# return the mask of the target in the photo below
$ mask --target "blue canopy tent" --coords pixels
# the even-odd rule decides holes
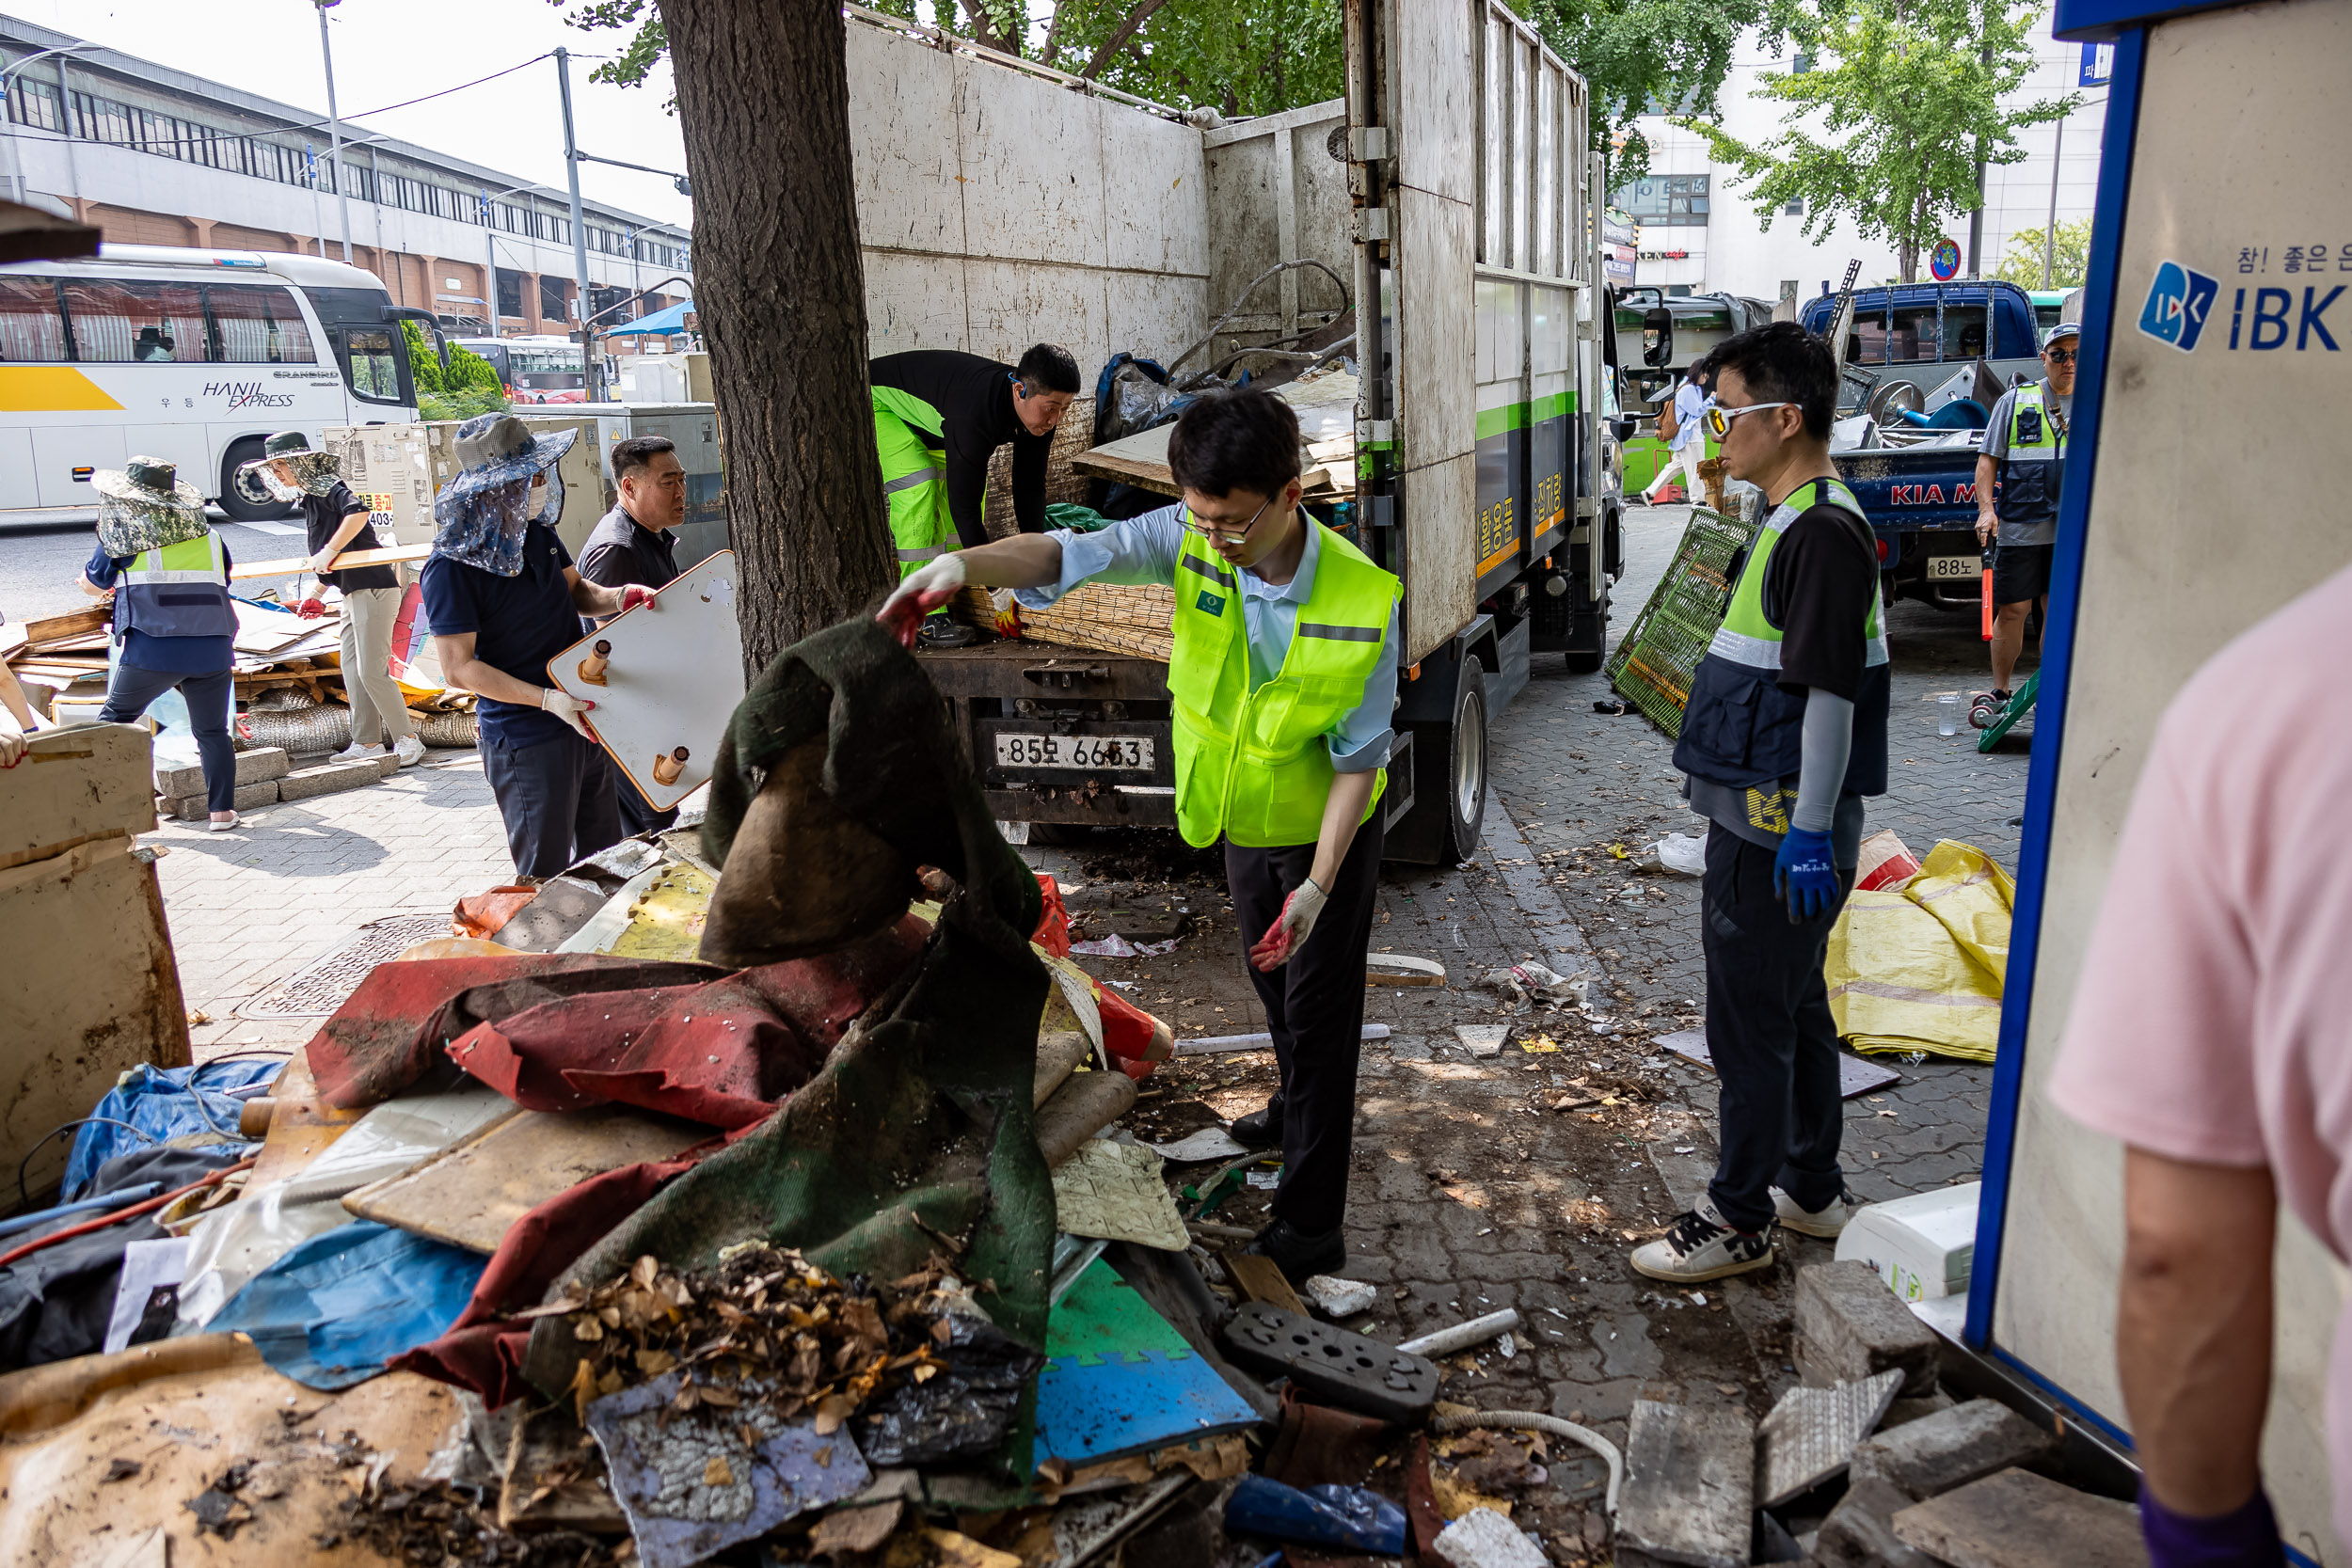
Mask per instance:
[[[692,301],[686,301],[666,308],[639,319],[601,328],[601,334],[608,336],[656,335],[682,334],[691,330],[685,325],[685,315],[694,308]]]

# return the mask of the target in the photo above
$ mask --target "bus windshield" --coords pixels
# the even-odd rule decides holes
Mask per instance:
[[[516,388],[548,389],[585,388],[585,375],[578,347],[566,345],[555,348],[510,346],[508,353],[512,383]]]

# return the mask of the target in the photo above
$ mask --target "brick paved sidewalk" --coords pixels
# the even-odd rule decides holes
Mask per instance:
[[[494,802],[474,751],[434,751],[423,762],[374,785],[246,813],[237,831],[213,834],[200,824],[171,823],[139,842],[168,850],[157,865],[187,1006],[210,1017],[192,1032],[198,1058],[254,1046],[291,1048],[310,1038],[317,1020],[239,1020],[233,1009],[339,944],[363,925],[389,915],[446,912],[459,896],[512,880],[513,865]]]

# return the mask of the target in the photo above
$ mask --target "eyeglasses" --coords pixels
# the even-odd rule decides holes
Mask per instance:
[[[2078,354],[2074,350],[2045,350],[2043,356],[2045,359],[2054,364],[2070,364],[2075,362]]]
[[[1236,530],[1206,526],[1197,521],[1187,506],[1184,512],[1183,523],[1186,530],[1212,543],[1238,544],[1245,538],[1274,499],[1270,498],[1243,524]]]
[[[1730,421],[1745,414],[1760,410],[1798,405],[1790,401],[1765,402],[1726,408],[1709,400],[1703,412],[1703,422],[1708,433],[1719,440],[1728,436]]]

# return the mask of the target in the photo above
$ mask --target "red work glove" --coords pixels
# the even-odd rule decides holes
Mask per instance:
[[[655,603],[656,596],[653,591],[641,585],[629,584],[622,587],[622,604],[620,610],[624,613],[640,606]]]
[[[951,553],[932,560],[903,578],[876,615],[904,647],[914,647],[926,615],[946,603],[967,580],[965,565],[957,554]]]
[[[1249,953],[1250,963],[1260,972],[1269,972],[1285,964],[1300,945],[1309,938],[1328,895],[1310,878],[1289,895],[1275,922]]]
[[[299,619],[314,619],[323,617],[326,608],[323,600],[312,595],[302,600],[294,608],[294,611]]]

